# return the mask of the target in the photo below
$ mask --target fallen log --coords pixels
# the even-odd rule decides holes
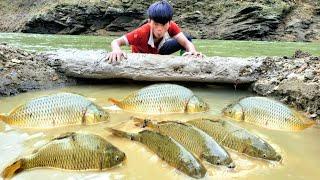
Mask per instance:
[[[52,63],[60,63],[59,71],[64,72],[67,76],[79,78],[110,79],[120,78],[125,79],[129,79],[143,81],[190,81],[197,82],[220,83],[236,83],[240,84],[247,83],[251,83],[257,80],[259,74],[257,70],[261,65],[264,59],[263,57],[245,58],[219,57],[211,57],[201,58],[187,57],[168,55],[136,54],[128,54],[128,58],[117,64],[109,64],[104,60],[107,54],[105,51],[81,50],[59,50],[54,52],[50,52],[47,56],[51,59]]]

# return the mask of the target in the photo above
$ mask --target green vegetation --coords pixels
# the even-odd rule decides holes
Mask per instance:
[[[278,42],[256,41],[236,41],[214,40],[194,40],[194,43],[199,51],[208,56],[223,56],[238,57],[261,56],[291,56],[298,49],[309,52],[314,55],[320,56],[320,43],[290,42]],[[62,48],[91,49],[97,49],[110,50],[110,42],[117,37],[87,36],[57,35],[22,34],[20,33],[0,33],[0,42],[4,42],[10,45],[25,49],[32,51],[43,51],[54,50]],[[123,49],[130,53],[130,47],[124,47]]]

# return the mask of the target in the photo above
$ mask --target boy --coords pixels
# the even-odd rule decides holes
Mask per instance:
[[[173,13],[173,8],[167,1],[163,0],[153,3],[148,9],[148,13],[149,19],[147,23],[121,37],[117,39],[113,40],[111,44],[112,52],[108,54],[107,59],[109,63],[113,63],[121,60],[123,57],[126,58],[126,54],[121,50],[120,46],[127,45],[131,45],[132,53],[144,53],[159,54],[163,55],[167,54],[171,54],[179,50],[184,50],[188,51],[182,55],[190,55],[199,57],[203,57],[202,53],[197,52],[194,46],[191,41],[191,38],[187,38],[181,31],[179,27],[176,23],[172,21]]]

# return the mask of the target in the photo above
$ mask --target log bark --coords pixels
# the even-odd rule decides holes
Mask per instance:
[[[197,82],[220,83],[237,83],[241,84],[246,83],[250,83],[256,81],[259,75],[258,70],[264,59],[263,57],[244,58],[222,57],[216,57],[196,58],[168,55],[136,54],[128,54],[128,58],[116,64],[109,64],[104,60],[108,53],[104,51],[82,50],[58,50],[47,55],[52,63],[56,63],[59,62],[59,71],[63,72],[68,76],[79,78],[110,79],[120,78],[144,81],[188,81]]]

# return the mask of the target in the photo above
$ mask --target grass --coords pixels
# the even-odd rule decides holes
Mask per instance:
[[[316,56],[320,56],[320,43],[315,42],[311,43],[301,42],[280,42],[258,41],[242,41],[208,40],[193,40],[197,50],[208,56],[240,57],[263,56],[292,56],[296,49],[300,49],[311,53]],[[54,50],[62,48],[91,49],[101,49],[110,51],[110,42],[117,37],[88,36],[56,35],[23,34],[21,33],[0,33],[0,42],[4,42],[17,47],[32,51],[43,51]],[[130,52],[130,47],[123,47],[124,51]]]

